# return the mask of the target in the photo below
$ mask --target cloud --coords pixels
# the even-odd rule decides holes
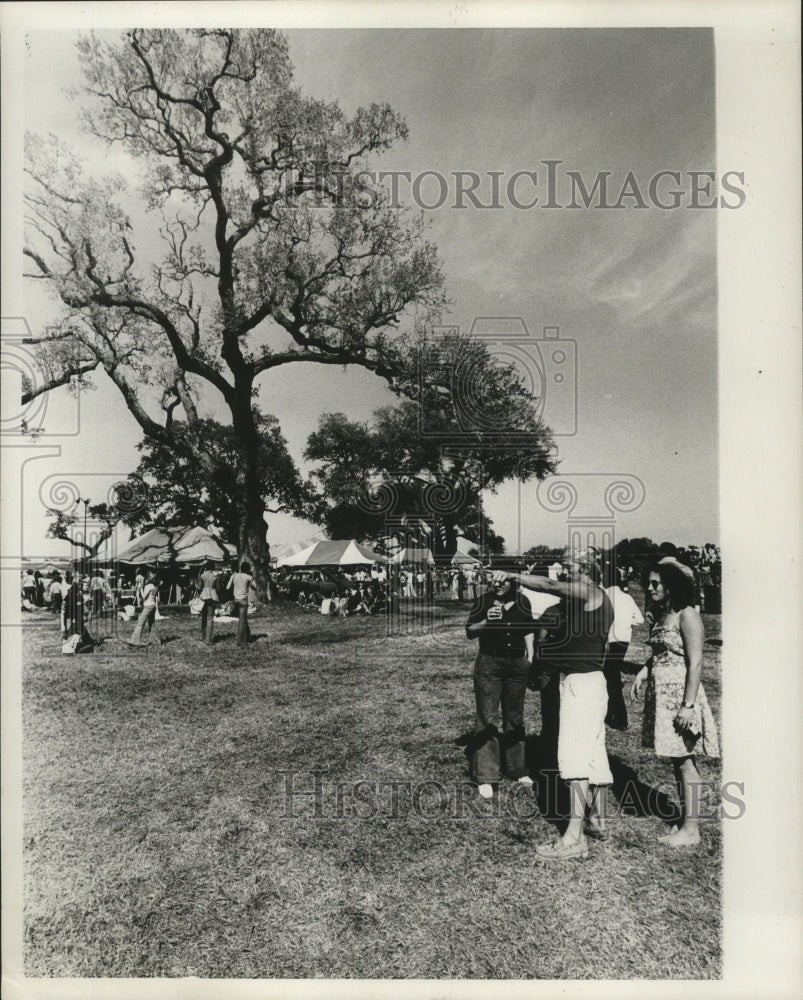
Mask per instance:
[[[612,254],[598,260],[589,272],[585,292],[597,305],[610,307],[621,322],[655,324],[665,320],[710,324],[715,320],[714,308],[716,301],[716,233],[715,218],[701,211],[679,210],[679,220],[667,227],[652,225],[631,242],[622,241]]]

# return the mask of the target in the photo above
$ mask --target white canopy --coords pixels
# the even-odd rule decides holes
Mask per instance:
[[[435,561],[431,552],[428,548],[420,547],[416,548],[412,547],[407,547],[400,550],[393,555],[390,561],[395,564],[406,564],[435,565]]]
[[[319,532],[304,539],[271,547],[271,562],[282,565],[284,559],[297,554],[311,547],[317,542],[327,540],[325,533]]]
[[[379,562],[387,562],[386,558],[382,555],[373,551],[355,540],[337,540],[333,541],[319,541],[296,553],[278,559],[278,566],[370,565]]]
[[[457,551],[453,556],[451,562],[452,566],[481,566],[481,560],[466,553]]]

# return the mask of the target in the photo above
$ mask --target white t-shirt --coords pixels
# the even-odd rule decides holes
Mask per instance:
[[[643,614],[631,596],[615,586],[605,588],[605,592],[611,601],[614,613],[614,619],[608,637],[608,642],[630,643],[632,636],[632,627],[636,624],[642,624],[644,620]]]
[[[143,606],[149,608],[157,606],[158,589],[154,583],[147,583],[144,589],[143,596]]]
[[[554,606],[560,602],[560,598],[553,594],[532,590],[520,585],[519,592],[527,600],[530,605],[531,611],[533,618],[538,618],[549,608]]]

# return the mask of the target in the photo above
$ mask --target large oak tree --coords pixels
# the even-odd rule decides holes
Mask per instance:
[[[127,511],[121,519],[131,528],[142,531],[155,526],[181,526],[199,524],[212,530],[225,541],[236,545],[238,537],[237,482],[238,451],[235,434],[231,426],[222,425],[212,420],[200,420],[193,430],[183,420],[173,424],[173,441],[169,446],[146,436],[138,446],[141,457],[134,476],[143,484],[141,503]],[[258,463],[262,507],[267,514],[285,512],[304,517],[314,514],[313,493],[303,480],[282,436],[276,418],[256,412],[255,416],[259,433]],[[195,439],[201,433],[205,442],[206,467],[201,466],[196,458]]]
[[[27,137],[27,254],[31,279],[50,287],[61,307],[58,327],[37,337],[45,380],[25,390],[26,399],[61,385],[74,385],[101,368],[113,382],[148,439],[172,448],[178,423],[200,466],[213,474],[216,461],[208,453],[203,420],[225,413],[237,452],[237,544],[263,578],[269,557],[260,465],[260,419],[254,402],[263,374],[286,364],[358,365],[386,379],[395,392],[412,392],[415,380],[415,338],[443,308],[443,279],[436,250],[425,238],[423,218],[392,208],[381,191],[366,188],[360,175],[368,160],[408,134],[404,120],[387,105],[373,104],[348,117],[336,103],[304,97],[294,83],[286,39],[274,30],[133,30],[111,43],[89,34],[77,43],[85,83],[80,92],[84,126],[92,135],[122,146],[142,172],[138,203],[120,178],[96,177],[58,138]]]
[[[452,333],[421,345],[421,375],[418,398],[376,410],[371,423],[351,420],[341,413],[323,415],[315,432],[308,437],[305,459],[316,463],[311,477],[320,489],[322,502],[319,516],[333,537],[352,537],[379,542],[391,534],[414,544],[426,544],[436,556],[451,557],[456,552],[458,536],[462,534],[485,554],[502,552],[504,540],[496,534],[483,508],[483,495],[509,480],[541,479],[557,470],[552,433],[539,416],[535,401],[514,367],[496,361],[483,342]],[[450,373],[445,385],[431,376],[441,368]]]

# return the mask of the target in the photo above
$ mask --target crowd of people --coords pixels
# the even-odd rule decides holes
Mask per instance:
[[[377,563],[369,567],[347,568],[337,567],[336,572],[347,584],[363,593],[369,590],[382,595],[385,603],[402,599],[431,601],[435,599],[474,600],[484,590],[485,570],[478,561],[475,565],[444,567],[438,567],[421,563],[400,565]],[[284,573],[292,571],[279,569],[276,579],[277,584],[281,586]]]
[[[470,767],[481,798],[490,799],[503,775],[525,784],[533,784],[524,762],[524,705],[527,686],[540,690],[545,765],[550,765],[553,755],[570,799],[567,828],[558,842],[538,845],[535,852],[545,861],[560,862],[589,856],[589,839],[607,839],[606,794],[613,781],[606,749],[606,725],[621,729],[628,726],[620,673],[633,625],[644,621],[640,610],[621,585],[625,579],[604,588],[604,566],[597,550],[565,551],[558,579],[527,573],[494,572],[490,576],[493,588],[473,606],[465,629],[468,637],[480,641],[473,672],[476,720]],[[702,619],[694,604],[696,594],[693,573],[673,555],[667,555],[644,569],[652,654],[633,682],[630,696],[635,701],[646,688],[643,745],[671,761],[681,798],[681,819],[662,840],[668,847],[688,847],[700,842],[697,754],[719,757],[716,728],[701,679],[704,634]]]
[[[395,599],[388,586],[377,581],[355,582],[345,591],[335,592],[330,597],[312,589],[300,589],[296,601],[299,607],[320,612],[321,614],[348,617],[363,615],[375,615],[385,612]]]
[[[535,848],[542,860],[559,861],[588,857],[588,839],[606,839],[606,793],[613,780],[606,751],[606,727],[623,730],[629,726],[621,672],[635,626],[648,622],[651,655],[631,684],[631,701],[645,696],[642,744],[672,764],[682,804],[679,824],[661,840],[671,848],[699,844],[697,754],[719,757],[717,730],[701,679],[704,633],[700,612],[701,582],[722,577],[719,549],[707,544],[696,567],[682,560],[683,552],[667,542],[659,548],[658,559],[641,569],[645,601],[643,613],[627,590],[636,572],[632,566],[608,564],[595,548],[564,552],[559,572],[493,570],[481,566],[441,568],[374,565],[340,574],[348,585],[326,596],[310,587],[297,591],[298,606],[342,617],[382,614],[404,600],[431,601],[436,597],[472,601],[465,634],[480,644],[473,669],[476,721],[470,768],[481,798],[490,800],[503,777],[532,786],[525,762],[524,706],[527,689],[540,690],[544,765],[554,764],[569,793],[568,825],[559,841]],[[97,645],[90,632],[92,623],[110,611],[135,622],[128,644],[135,647],[162,640],[154,628],[159,617],[161,579],[155,569],[137,569],[131,582],[99,568],[83,566],[83,571],[24,572],[20,581],[23,608],[46,608],[59,616],[65,652],[87,652]],[[209,561],[185,587],[200,621],[200,641],[212,644],[216,620],[237,621],[237,646],[250,642],[248,617],[255,609],[257,585],[248,562],[223,571]]]

